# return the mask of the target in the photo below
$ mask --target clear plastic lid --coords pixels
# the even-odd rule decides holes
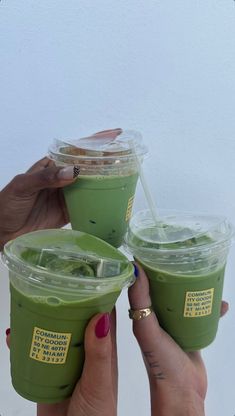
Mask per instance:
[[[137,156],[141,160],[147,152],[147,148],[142,142],[142,136],[138,132],[130,130],[123,131],[121,130],[116,132],[114,131],[99,133],[88,137],[75,139],[55,139],[51,146],[49,148],[49,156],[57,165],[70,164],[79,165],[83,171],[90,171],[97,170],[97,167],[102,169],[102,173],[106,174],[114,169],[122,169],[137,170],[136,161]]]
[[[205,258],[210,258],[214,262],[216,258],[222,261],[225,257],[234,234],[234,228],[225,218],[214,216],[173,211],[169,210],[160,210],[159,215],[159,221],[155,223],[149,210],[145,210],[139,212],[133,216],[129,224],[129,228],[125,238],[125,244],[129,251],[136,257],[143,261],[153,264],[177,264],[198,263],[198,267],[204,262]]]
[[[171,245],[177,243],[177,248],[187,248],[192,239],[195,239],[195,245],[200,245],[204,243],[199,239],[203,236],[209,236],[213,241],[217,243],[226,239],[230,238],[233,233],[233,228],[224,217],[212,216],[201,214],[196,214],[185,212],[180,212],[168,210],[160,210],[159,215],[159,220],[156,224],[149,210],[144,210],[139,212],[132,218],[130,223],[129,232],[139,237],[146,244],[161,246],[161,249],[169,248],[169,244]],[[205,244],[209,242],[203,240]]]
[[[111,288],[119,290],[130,283],[133,272],[131,264],[124,255],[98,238],[82,233],[70,230],[46,230],[27,234],[16,239],[6,244],[4,248],[4,252],[2,256],[3,261],[9,270],[17,274],[21,280],[52,289],[67,291],[76,290],[80,291],[91,290],[109,291]]]

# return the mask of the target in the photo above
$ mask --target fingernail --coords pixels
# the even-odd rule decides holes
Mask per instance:
[[[116,129],[111,129],[100,131],[96,133],[92,134],[94,135],[105,134],[111,133],[115,133],[114,132],[118,134],[122,133],[122,129],[120,128],[114,128]]]
[[[61,169],[60,170],[57,175],[59,179],[66,180],[70,180],[74,179],[79,175],[80,171],[80,167],[78,166],[73,165],[71,166],[67,166]]]
[[[109,313],[104,313],[98,321],[95,327],[95,333],[97,338],[102,338],[106,337],[109,332],[110,328],[110,317]]]
[[[97,131],[99,132],[93,134],[109,133],[113,131],[120,131],[121,133],[122,129],[119,127],[116,129],[112,129]]]
[[[5,332],[6,334],[7,337],[10,333],[10,328],[7,328]]]
[[[138,268],[136,264],[134,264],[134,274],[136,278],[138,277],[139,273],[139,272]]]

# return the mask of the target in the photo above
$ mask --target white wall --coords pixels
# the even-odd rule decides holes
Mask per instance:
[[[111,127],[133,128],[141,131],[151,151],[150,156],[145,165],[146,174],[157,202],[162,207],[204,211],[226,215],[235,223],[235,116],[235,6],[233,0],[85,0],[20,0],[1,0],[0,5],[0,137],[1,143],[0,164],[1,168],[0,187],[46,153],[48,144],[53,137],[75,137]],[[235,285],[234,280],[235,250],[233,247],[227,269],[224,296],[230,303],[230,313],[221,322],[216,342],[204,352],[209,378],[209,389],[207,397],[207,414],[215,416],[233,416],[235,412],[235,352],[233,347],[235,340]],[[135,342],[131,335],[127,312],[127,301],[124,294],[119,302],[120,396],[120,416],[129,415],[141,416],[148,414],[148,390],[146,377]],[[1,267],[0,292],[0,324],[1,378],[0,393],[0,412],[1,416],[34,415],[33,406],[17,396],[11,388],[8,372],[8,353],[6,348],[4,331],[9,322],[7,278]],[[135,209],[145,206],[143,195],[139,187]]]

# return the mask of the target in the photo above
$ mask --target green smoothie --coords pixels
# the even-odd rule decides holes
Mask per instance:
[[[125,234],[130,217],[138,178],[138,173],[127,176],[87,176],[81,175],[75,183],[63,189],[71,223],[73,229],[83,231],[99,237],[118,248],[122,243],[124,234]]]
[[[138,262],[142,265],[149,279],[152,304],[161,326],[186,351],[198,350],[207,346],[214,340],[217,331],[220,314],[225,268],[229,246],[233,232],[233,228],[226,220],[214,217],[185,214],[185,221],[182,213],[163,216],[162,224],[153,225],[149,211],[145,211],[136,215],[131,222],[128,234],[126,238],[126,243]]]
[[[110,138],[106,133],[98,135],[66,142],[66,141],[57,140],[49,147],[49,156],[58,166],[75,165],[76,171],[80,171],[78,178],[73,184],[64,188],[64,194],[72,228],[78,230],[86,232],[101,238],[115,247],[121,246],[123,241],[131,215],[135,194],[136,186],[139,174],[139,164],[142,160],[147,150],[141,141],[141,137],[137,132],[129,131],[117,133],[115,138],[112,131]]]
[[[11,307],[11,368],[12,382],[16,391],[25,398],[40,403],[55,403],[63,400],[71,395],[75,385],[81,374],[84,360],[84,348],[83,344],[85,328],[91,317],[100,312],[111,312],[123,287],[127,286],[133,281],[133,268],[124,255],[108,244],[97,238],[87,234],[69,230],[48,230],[26,234],[7,244],[4,249],[3,260],[9,269],[10,277]]]

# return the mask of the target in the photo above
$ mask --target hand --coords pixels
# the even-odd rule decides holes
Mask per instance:
[[[61,188],[70,184],[75,180],[79,171],[72,166],[56,167],[52,161],[46,157],[35,163],[26,173],[18,175],[0,192],[0,251],[6,242],[22,234],[32,231],[51,228],[60,228],[69,222],[68,215],[63,195]],[[122,132],[121,128],[97,133],[93,135],[98,138],[107,136],[114,139]]]
[[[133,331],[141,350],[149,378],[151,398],[151,408],[153,416],[204,416],[204,401],[207,389],[207,382],[206,371],[199,351],[187,353],[182,350],[176,343],[160,326],[155,314],[151,313],[149,316],[139,321],[133,319]],[[129,298],[131,309],[139,309],[148,307],[151,303],[148,280],[142,268],[137,264],[138,276],[134,285],[129,288]],[[228,304],[223,301],[221,312],[222,315],[226,313],[228,309]]]
[[[116,321],[115,310],[110,314],[100,314],[93,317],[86,328],[85,339],[85,361],[82,375],[76,386],[71,398],[57,404],[38,404],[37,409],[37,416],[117,416],[117,360],[116,337]],[[8,334],[7,339],[7,344],[10,345],[10,337]]]
[[[61,188],[73,182],[75,178],[74,170],[74,166],[67,166],[64,168],[56,167],[52,161],[45,157],[33,165],[26,173],[18,175],[0,192],[0,250],[7,241],[27,232],[41,229],[62,227],[69,221],[63,195]]]

